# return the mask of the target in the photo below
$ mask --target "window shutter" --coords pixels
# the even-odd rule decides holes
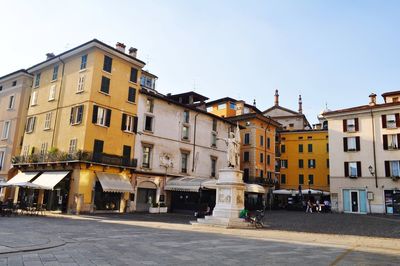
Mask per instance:
[[[359,131],[359,122],[358,118],[353,119],[355,120],[355,131]]]
[[[381,116],[382,120],[382,128],[387,128],[387,124],[386,115],[383,115]]]
[[[360,138],[358,135],[356,138],[356,151],[360,151]]]
[[[385,161],[385,175],[386,177],[390,177],[391,173],[390,175],[390,161]]]
[[[362,176],[361,167],[361,163],[359,160],[357,163],[357,177],[361,177]]]
[[[345,118],[343,121],[343,132],[347,132],[347,121]]]
[[[94,105],[93,108],[92,123],[96,124],[97,122],[98,110],[98,106],[96,105]]]
[[[138,119],[139,118],[135,116],[134,119],[134,123],[133,132],[136,133],[137,133]],[[400,137],[400,134],[399,135]]]
[[[74,124],[73,123],[73,115],[74,107],[71,108],[70,117],[70,125]]]
[[[383,135],[383,148],[384,150],[388,150],[388,135]]]
[[[77,121],[75,122],[80,123],[82,122],[83,115],[83,112],[84,106],[82,105],[78,107],[78,110]]]
[[[348,150],[348,144],[347,137],[343,137],[343,147],[345,152],[349,151]]]
[[[348,162],[344,162],[344,173],[345,177],[348,177],[349,175],[349,163]]]
[[[111,112],[113,112],[109,109],[105,109],[107,110],[106,117],[106,126],[109,127],[110,127]]]
[[[400,134],[397,134],[397,149],[400,149]]]
[[[33,131],[35,127],[36,117],[33,117],[32,127],[32,131]]]
[[[396,123],[396,127],[399,128],[400,126],[400,114],[398,113],[395,114]]]
[[[127,130],[126,129],[126,124],[127,116],[126,114],[122,114],[121,129],[123,131]]]

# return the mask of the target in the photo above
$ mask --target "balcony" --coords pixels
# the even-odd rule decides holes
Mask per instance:
[[[15,165],[38,164],[53,163],[81,162],[94,163],[105,164],[103,165],[120,166],[134,168],[136,168],[137,164],[137,159],[124,158],[126,157],[111,154],[101,153],[95,153],[84,151],[78,151],[73,153],[69,153],[57,151],[52,151],[44,155],[38,154],[34,154],[26,156],[14,156],[12,159],[12,164]]]
[[[278,182],[278,181],[272,178],[253,177],[252,177],[243,177],[243,182],[249,184],[257,184],[263,186],[273,186],[277,184]]]

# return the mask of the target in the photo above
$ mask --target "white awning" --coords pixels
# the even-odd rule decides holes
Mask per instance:
[[[294,195],[298,193],[298,191],[296,190],[291,190],[281,189],[279,190],[273,190],[273,194],[282,195],[290,195],[294,194]]]
[[[38,185],[44,189],[53,190],[56,185],[64,178],[69,174],[69,171],[48,171],[50,172],[45,172],[40,175],[37,179],[33,181],[33,185],[34,184]]]
[[[245,184],[245,192],[250,193],[254,193],[263,194],[266,192],[264,187],[260,186],[262,185],[254,184]],[[218,181],[214,179],[211,180],[209,180],[202,183],[202,187],[210,189],[216,189],[217,185],[216,182]]]
[[[202,183],[208,180],[210,180],[209,178],[191,177],[177,177],[179,178],[174,178],[166,182],[165,190],[172,191],[179,191],[194,192],[198,192],[200,187]]]
[[[134,190],[130,182],[130,180],[122,175],[102,172],[96,172],[96,174],[101,184],[102,188],[104,192],[121,192],[121,193],[125,192],[134,193]]]
[[[11,186],[18,183],[28,182],[32,180],[33,178],[39,174],[39,172],[19,172],[18,174],[8,181],[6,183],[7,186]]]

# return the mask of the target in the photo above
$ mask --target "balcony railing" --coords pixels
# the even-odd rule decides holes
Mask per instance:
[[[25,156],[14,156],[12,159],[12,164],[16,165],[25,164],[46,163],[79,161],[82,162],[91,162],[104,164],[111,165],[131,167],[137,167],[137,160],[135,159],[126,158],[122,156],[104,153],[95,153],[84,151],[78,151],[73,153],[69,153],[57,151],[55,152],[51,152],[44,154],[33,154]]]
[[[252,177],[243,177],[243,182],[249,184],[257,184],[263,186],[273,186],[277,184],[278,182],[278,181],[272,178],[253,177]]]

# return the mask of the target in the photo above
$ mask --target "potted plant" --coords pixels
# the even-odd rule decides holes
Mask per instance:
[[[152,203],[150,207],[149,208],[149,213],[159,213],[160,211],[160,209],[158,203]]]
[[[168,208],[164,202],[163,202],[159,204],[159,209],[160,213],[167,213],[168,209]]]

